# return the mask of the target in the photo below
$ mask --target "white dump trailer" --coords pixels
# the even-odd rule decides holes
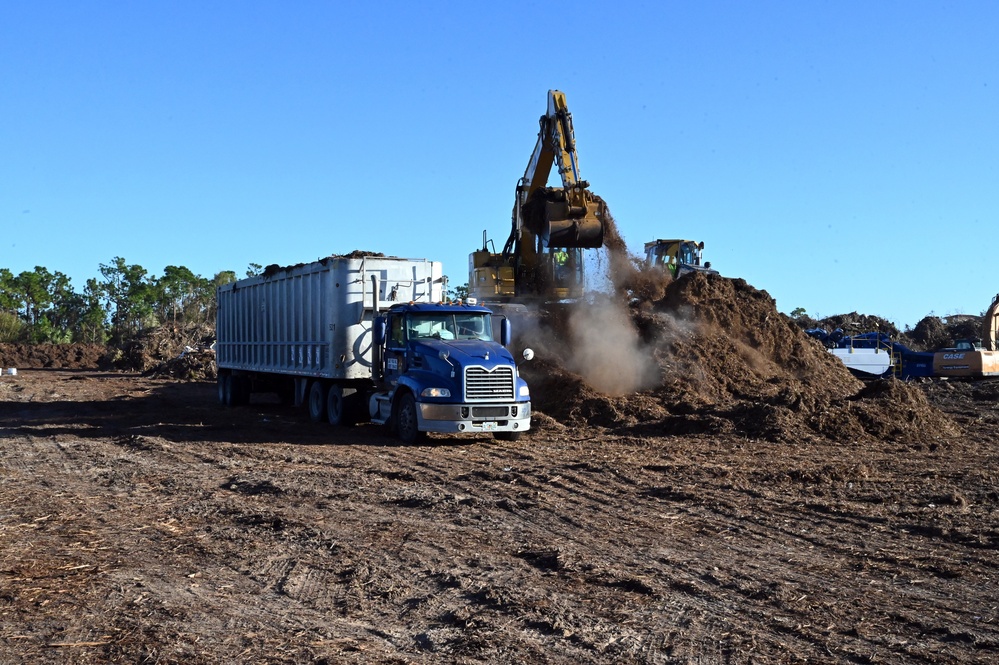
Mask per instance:
[[[365,255],[333,256],[316,262],[283,268],[269,267],[263,274],[219,287],[218,297],[216,357],[220,401],[230,406],[248,402],[251,392],[277,392],[285,401],[308,406],[311,419],[343,424],[369,419],[394,425],[403,440],[413,441],[423,432],[489,431],[508,439],[529,428],[530,410],[529,392],[508,349],[493,339],[490,310],[465,304],[443,304],[444,279],[440,262]]]

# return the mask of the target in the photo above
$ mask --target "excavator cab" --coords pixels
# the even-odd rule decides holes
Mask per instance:
[[[491,241],[486,240],[484,232],[483,248],[471,254],[469,258],[469,295],[485,302],[505,302],[515,300],[542,300],[555,301],[582,297],[584,290],[584,262],[581,248],[575,247],[543,248],[533,254],[530,262],[524,262],[520,256],[513,254],[506,255],[490,251]]]

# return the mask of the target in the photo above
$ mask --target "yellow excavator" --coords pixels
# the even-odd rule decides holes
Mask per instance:
[[[981,340],[979,344],[972,340],[960,340],[955,343],[954,347],[940,350],[933,354],[933,375],[945,377],[974,378],[999,377],[999,346],[997,340],[997,331],[999,331],[999,294],[997,294],[982,317]]]
[[[549,90],[547,112],[541,116],[537,142],[524,174],[517,183],[511,233],[500,253],[483,232],[483,247],[469,256],[469,295],[485,303],[509,303],[550,302],[581,297],[584,286],[582,249],[602,247],[603,241],[603,203],[588,190],[588,182],[581,179],[571,114],[568,110],[564,93],[557,90]],[[552,166],[557,163],[562,187],[546,187]]]

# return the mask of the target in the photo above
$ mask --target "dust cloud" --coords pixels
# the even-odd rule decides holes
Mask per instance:
[[[629,305],[633,302],[651,302],[662,298],[671,279],[667,271],[645,268],[643,260],[629,253],[615,221],[603,199],[595,196],[599,204],[604,227],[604,245],[601,260],[597,262],[596,282],[604,285],[606,292],[595,291],[588,294],[586,301],[570,311],[567,324],[571,352],[566,360],[566,367],[576,373],[592,388],[608,395],[619,396],[656,387],[661,381],[652,346],[642,341]]]
[[[567,361],[567,368],[579,375],[590,387],[610,396],[620,396],[656,386],[660,379],[657,365],[653,357],[653,349],[641,341],[639,334],[632,321],[626,303],[612,296],[596,295],[590,297],[585,305],[573,309],[568,321],[568,330],[572,352]]]

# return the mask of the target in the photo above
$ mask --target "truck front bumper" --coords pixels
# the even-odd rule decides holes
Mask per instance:
[[[421,431],[444,433],[526,431],[530,429],[531,402],[517,402],[501,404],[454,404],[418,403],[418,426]]]

